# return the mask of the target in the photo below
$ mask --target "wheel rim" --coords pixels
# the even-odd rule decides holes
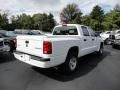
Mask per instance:
[[[74,57],[70,59],[69,66],[70,70],[73,71],[76,67],[77,63],[77,59]]]

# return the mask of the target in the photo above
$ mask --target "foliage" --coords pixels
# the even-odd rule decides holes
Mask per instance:
[[[39,13],[38,14],[34,14],[32,17],[29,15],[24,14],[20,15],[16,16],[18,17],[13,16],[11,17],[12,25],[12,26],[15,30],[16,28],[19,29],[34,29],[39,30],[46,31],[50,32],[51,30],[55,25],[55,21],[53,15],[51,13],[48,15],[44,13],[43,14]]]
[[[115,8],[118,7],[117,5],[116,7],[108,13],[106,15],[104,19],[103,25],[104,27],[104,29],[109,30],[111,30],[120,29],[120,8],[118,9],[119,8]]]
[[[32,19],[30,15],[23,14],[18,16],[17,17],[15,23],[16,21],[16,28],[19,29],[32,29]],[[13,19],[13,21],[14,21],[14,20]]]
[[[120,5],[117,4],[113,9],[106,13],[104,11],[100,6],[96,5],[93,9],[90,14],[86,15],[82,15],[82,13],[77,4],[71,3],[73,4],[69,4],[64,8],[63,9],[61,13],[60,12],[60,17],[61,21],[66,23],[83,24],[91,27],[95,30],[101,31],[102,30],[111,30],[120,29]],[[49,14],[43,13],[39,13],[35,14],[32,16],[25,14],[18,15],[16,16],[12,16],[10,20],[8,18],[9,12],[10,11],[4,11],[0,10],[0,29],[10,30],[19,29],[36,29],[44,31],[50,32],[52,29],[56,24],[55,19],[54,21],[54,17],[50,12]],[[9,20],[10,21],[12,22],[10,24]]]
[[[6,27],[8,24],[8,13],[6,12],[2,12],[0,9],[0,29],[7,29],[7,27]]]
[[[34,28],[37,29],[49,32],[52,30],[55,25],[55,21],[52,14],[51,13],[48,15],[44,13],[45,14],[34,14],[32,18],[34,23]]]
[[[80,25],[81,21],[81,17],[82,13],[81,13],[80,9],[79,9],[77,4],[71,3],[73,4],[68,4],[62,11],[60,14],[61,22],[70,23],[79,23]]]
[[[96,5],[93,9],[91,13],[90,12],[91,22],[92,25],[91,25],[94,30],[102,30],[102,24],[104,17],[104,12],[100,6]]]

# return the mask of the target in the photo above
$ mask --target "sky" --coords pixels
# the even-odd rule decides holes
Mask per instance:
[[[72,3],[76,3],[81,11],[82,11],[83,15],[89,14],[92,10],[95,5],[97,5],[101,6],[104,10],[106,12],[110,11],[116,4],[120,4],[120,0],[0,0],[0,10],[9,10],[9,16],[15,15],[19,15],[23,13],[25,13],[32,16],[33,14],[38,13],[52,13],[57,22],[60,22],[60,17],[59,19],[60,13],[65,6],[66,8],[66,5]]]

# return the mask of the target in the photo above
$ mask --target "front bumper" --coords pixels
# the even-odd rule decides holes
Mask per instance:
[[[23,62],[24,62],[33,66],[44,68],[48,68],[52,67],[52,62],[50,58],[44,58],[36,56],[35,56],[21,52],[15,51],[14,54],[15,58]]]
[[[120,40],[115,40],[114,43],[114,45],[120,46]]]

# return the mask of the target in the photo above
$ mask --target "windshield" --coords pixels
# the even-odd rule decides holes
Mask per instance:
[[[8,31],[7,36],[13,36],[13,37],[17,35],[13,32],[15,31]]]
[[[53,35],[78,35],[78,32],[76,27],[74,26],[64,26],[60,27],[56,27],[54,30]]]
[[[112,32],[106,32],[106,34],[110,34]]]
[[[29,34],[30,30],[17,30],[13,32],[16,34],[20,34],[25,35]]]
[[[118,31],[117,34],[120,34],[120,31]]]
[[[113,31],[112,30],[111,35],[120,34],[120,31],[115,32],[117,31]]]
[[[0,34],[2,34],[7,35],[7,31],[1,30],[0,29]]]

